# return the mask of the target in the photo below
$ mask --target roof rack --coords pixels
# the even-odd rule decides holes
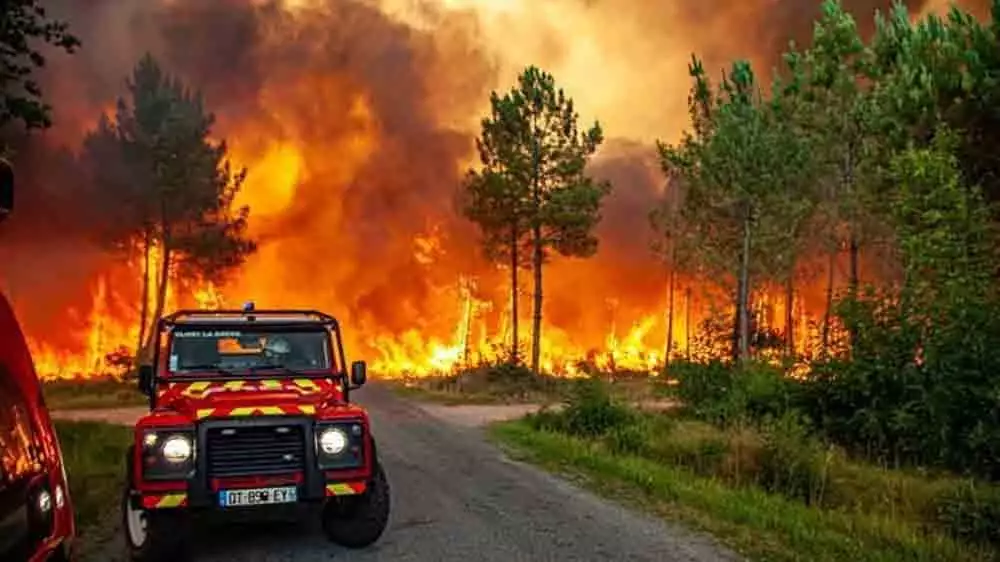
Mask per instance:
[[[315,323],[338,326],[338,321],[331,315],[315,310],[291,309],[232,310],[211,310],[181,309],[163,317],[162,322],[166,325],[172,325],[192,323],[232,322],[301,323]]]

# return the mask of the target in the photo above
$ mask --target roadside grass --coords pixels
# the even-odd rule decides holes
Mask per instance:
[[[710,534],[734,550],[755,560],[778,561],[837,561],[850,560],[862,562],[917,561],[983,561],[997,559],[997,552],[991,549],[957,542],[938,530],[916,521],[913,512],[900,507],[906,514],[901,515],[889,509],[866,508],[864,500],[855,507],[817,508],[779,493],[770,493],[755,484],[737,485],[720,477],[646,456],[622,451],[621,443],[613,439],[579,437],[539,428],[530,418],[491,425],[490,435],[514,456],[571,478],[602,495],[631,503],[667,519],[681,522]],[[866,488],[862,480],[856,492],[874,498],[885,491],[876,486]],[[718,456],[718,446],[700,445],[703,454],[693,456],[708,464],[704,457]],[[709,443],[711,439],[688,438],[689,443]],[[685,427],[669,432],[675,435],[686,435]],[[873,468],[866,476],[873,478],[878,469]],[[886,499],[885,506],[897,503]]]
[[[571,395],[577,379],[559,376],[537,375],[522,367],[499,365],[472,368],[456,374],[406,377],[381,381],[402,397],[447,405],[473,405],[528,404],[550,405],[566,401]],[[623,373],[608,386],[615,397],[628,402],[638,402],[656,398],[661,394],[657,380],[645,374]]]
[[[78,527],[83,535],[105,522],[111,512],[117,514],[117,506],[124,479],[124,458],[132,437],[131,428],[123,426],[87,421],[74,422],[58,420],[54,422],[63,453],[71,496],[76,513]]]
[[[109,408],[128,406],[138,406],[147,404],[147,398],[139,392],[134,382],[108,378],[99,379],[80,379],[49,381],[43,383],[43,391],[47,406],[53,410],[67,410]]]

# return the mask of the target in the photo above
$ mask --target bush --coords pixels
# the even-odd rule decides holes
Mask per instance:
[[[651,425],[646,421],[641,419],[629,425],[622,425],[611,428],[605,439],[608,446],[613,452],[620,454],[648,457],[651,451],[652,431]]]
[[[565,429],[568,433],[583,437],[597,437],[605,435],[611,430],[637,421],[638,417],[636,412],[625,406],[614,401],[605,383],[596,379],[578,381],[567,404],[563,414],[565,422]]]
[[[982,486],[970,481],[955,488],[938,500],[936,507],[936,515],[938,524],[945,528],[955,538],[968,542],[1000,546],[1000,489],[989,486]]]
[[[764,442],[758,456],[759,484],[766,490],[784,495],[789,498],[801,500],[810,505],[822,505],[828,482],[829,467],[833,454],[817,439],[810,433],[798,415],[789,413],[768,424],[767,430],[764,435]]]
[[[796,398],[796,382],[788,377],[780,368],[762,363],[751,363],[741,368],[714,359],[706,363],[680,362],[671,365],[670,374],[678,381],[674,388],[674,394],[695,417],[724,426],[750,422],[761,422],[782,416],[793,408]]]

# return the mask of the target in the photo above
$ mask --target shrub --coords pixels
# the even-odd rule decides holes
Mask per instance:
[[[638,417],[637,413],[626,406],[618,403],[613,400],[606,386],[602,381],[595,379],[578,381],[567,404],[564,412],[565,430],[571,434],[584,437],[596,437],[605,435],[612,429],[623,426],[636,421]]]
[[[828,481],[828,470],[832,455],[823,444],[810,433],[797,414],[789,413],[768,424],[765,432],[763,446],[758,456],[759,470],[759,484],[767,490],[778,493],[790,498],[802,500],[808,504],[822,504]]]
[[[618,426],[611,428],[605,439],[607,445],[614,453],[648,457],[651,449],[650,444],[652,437],[653,429],[650,423],[642,419],[637,419],[634,423]]]
[[[763,422],[771,418],[780,417],[794,407],[797,383],[785,375],[783,369],[762,363],[751,363],[741,368],[714,359],[706,363],[680,362],[671,365],[670,373],[678,381],[674,388],[674,396],[683,402],[687,410],[698,418],[724,426],[750,422]]]
[[[972,543],[989,544],[1000,547],[1000,489],[986,485],[978,485],[974,482],[969,481],[954,488],[940,498],[936,504],[936,513],[937,523],[946,529],[955,538]]]

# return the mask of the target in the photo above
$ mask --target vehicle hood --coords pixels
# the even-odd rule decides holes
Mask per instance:
[[[157,409],[171,410],[194,419],[201,419],[213,417],[238,417],[258,415],[313,415],[326,408],[343,405],[343,388],[339,381],[331,379],[312,379],[274,378],[265,379],[220,381],[166,382],[160,384],[157,393]]]

